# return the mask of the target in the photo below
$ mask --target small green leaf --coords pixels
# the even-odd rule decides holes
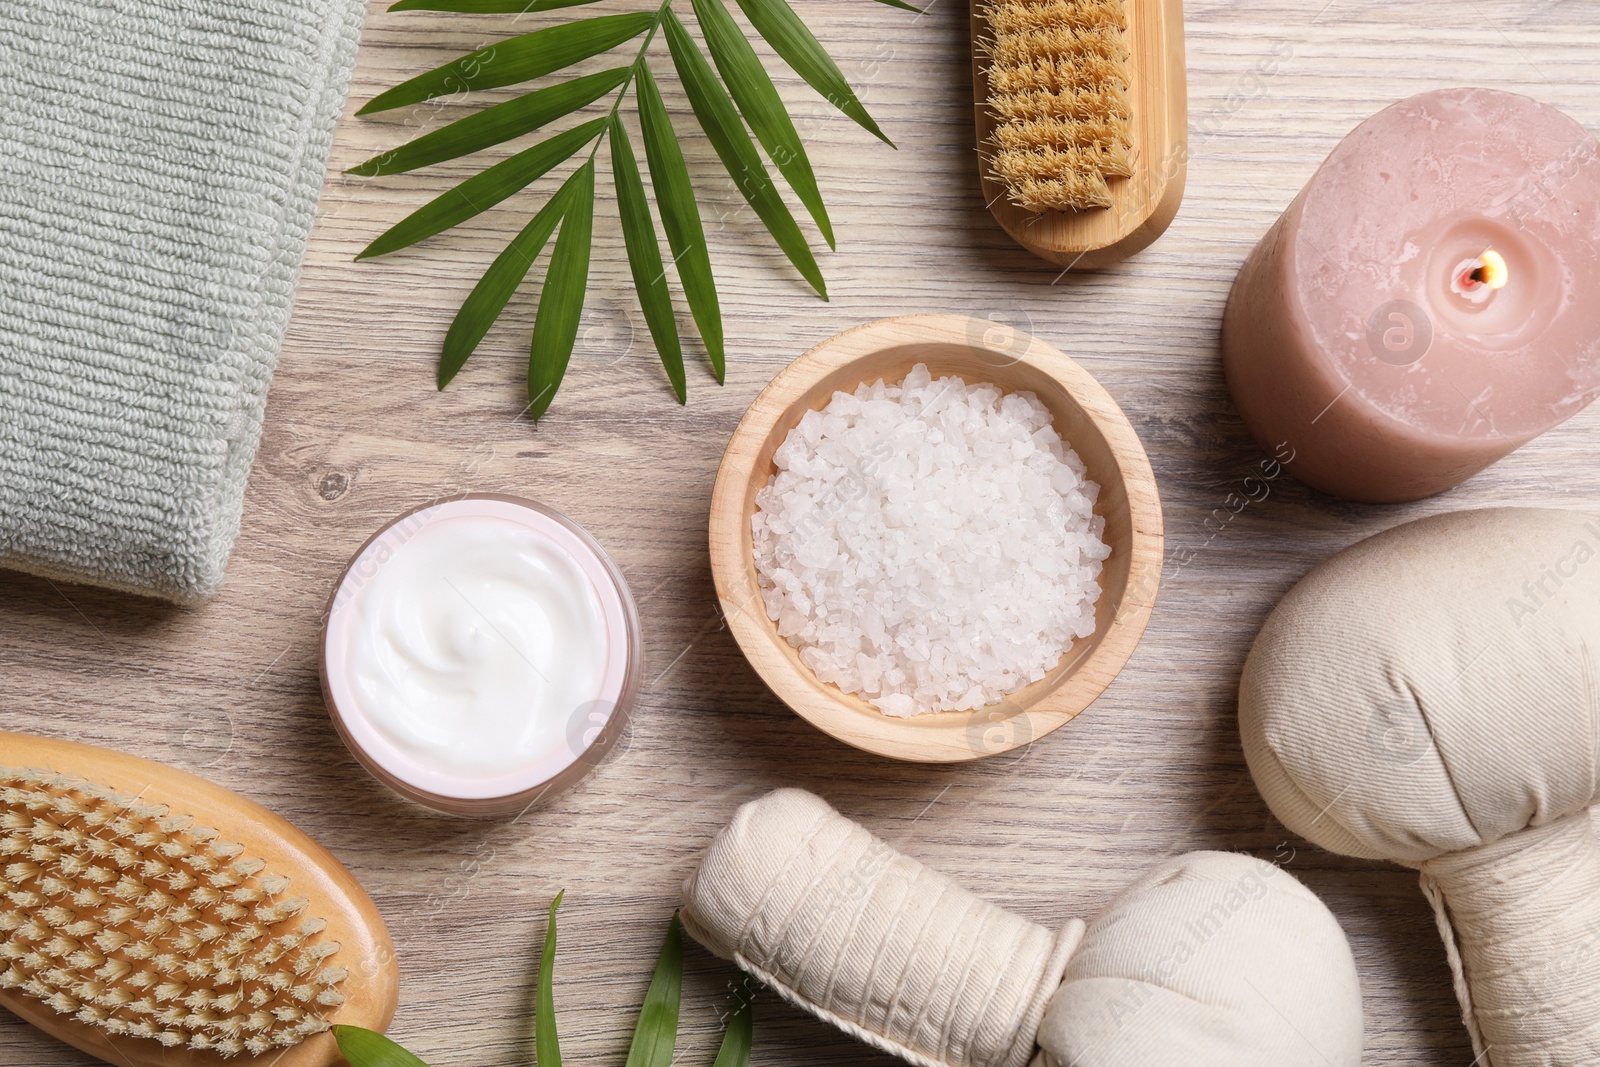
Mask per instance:
[[[423,1061],[383,1035],[370,1030],[348,1025],[333,1025],[332,1031],[341,1053],[352,1067],[428,1067]]]
[[[725,89],[671,7],[665,9],[664,22],[669,49],[695,115],[737,186],[790,261],[823,298],[827,299],[825,282],[813,256],[791,213],[781,198]]]
[[[387,90],[361,108],[356,114],[363,115],[389,110],[444,96],[509,85],[538,78],[604,52],[650,29],[657,20],[653,12],[633,12],[596,17],[557,25],[495,43]]]
[[[669,926],[635,1031],[626,1062],[626,1067],[671,1067],[678,1028],[683,966],[681,923],[675,913]]]
[[[650,173],[663,226],[684,293],[719,384],[725,380],[725,349],[720,307],[703,226],[684,157],[655,80],[647,64],[641,61],[636,80],[639,116]]]
[[[753,1043],[753,1005],[754,993],[749,976],[745,975],[734,995],[735,1005],[726,1025],[723,1039],[712,1067],[748,1067]]]
[[[916,7],[904,0],[876,0],[884,5],[911,12],[920,15],[925,13],[925,9]]]
[[[393,252],[441,232],[477,215],[521,190],[563,162],[603,132],[607,118],[596,118],[580,126],[553,137],[484,170],[431,201],[381,235],[355,258],[365,259]]]
[[[573,179],[569,178],[559,191],[498,256],[473,289],[453,320],[445,339],[438,374],[438,386],[441,390],[451,381],[474,351],[527,274],[554,232],[572,198]]]
[[[736,0],[751,23],[783,60],[820,94],[843,113],[886,143],[893,145],[861,104],[836,64],[813,34],[785,0]]]
[[[659,246],[636,160],[622,121],[613,121],[610,133],[612,168],[622,228],[631,271],[640,304],[657,350],[680,403],[686,402],[686,379],[680,339]]]
[[[363,176],[375,176],[405,172],[472,153],[536,130],[548,123],[586,106],[627,80],[630,68],[624,66],[578,78],[532,92],[465,117],[351,168],[347,173]]]
[[[715,65],[749,126],[808,211],[831,249],[836,246],[833,231],[810,163],[796,129],[772,81],[759,57],[721,0],[691,0]]]
[[[550,904],[538,983],[535,1025],[535,1050],[537,1067],[561,1067],[561,1058],[553,998],[553,974],[557,937],[556,913],[564,898],[564,890],[559,892]]]
[[[387,8],[389,12],[416,10],[442,12],[496,14],[506,13],[523,14],[576,6],[597,2],[597,0],[400,0]],[[898,0],[878,0],[885,3],[894,3]]]
[[[529,415],[536,422],[549,407],[560,384],[575,345],[586,293],[591,254],[595,167],[592,157],[568,179],[573,190],[552,255],[537,311],[530,350],[528,378]]]

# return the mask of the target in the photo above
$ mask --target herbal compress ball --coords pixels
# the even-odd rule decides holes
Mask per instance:
[[[742,807],[685,886],[685,927],[714,953],[734,961],[791,1001],[857,1037],[923,1067],[1025,1067],[1041,1049],[1047,1067],[1357,1067],[1363,1042],[1359,990],[1349,946],[1336,922],[1314,894],[1274,866],[1240,855],[1200,851],[1165,862],[1128,888],[1089,926],[1074,918],[1055,932],[983,901],[876,838],[809,793],[783,789]]]
[[[1412,522],[1355,545],[1315,569],[1284,598],[1260,633],[1245,668],[1240,697],[1241,734],[1253,776],[1272,809],[1290,828],[1332,851],[1415,866],[1439,920],[1465,1018],[1480,1058],[1494,1067],[1600,1063],[1600,864],[1587,815],[1600,785],[1600,519],[1558,510],[1508,509],[1467,512]]]

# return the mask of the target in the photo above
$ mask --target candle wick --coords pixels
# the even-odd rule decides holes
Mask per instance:
[[[1470,281],[1481,284],[1487,283],[1489,279],[1487,265],[1480,264],[1469,272],[1467,277]]]

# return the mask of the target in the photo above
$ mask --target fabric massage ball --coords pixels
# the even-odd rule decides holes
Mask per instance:
[[[1479,1059],[1492,1067],[1600,1064],[1600,863],[1587,814],[1600,786],[1600,519],[1556,510],[1499,509],[1467,512],[1413,521],[1357,544],[1317,567],[1284,598],[1265,624],[1248,658],[1240,690],[1240,727],[1251,772],[1271,808],[1289,828],[1333,852],[1416,867],[1442,934],[1458,997]]]
[[[1073,918],[1055,931],[1001,909],[886,844],[808,792],[782,789],[745,805],[716,839],[684,889],[684,926],[713,953],[737,963],[786,999],[862,1040],[924,1067],[1203,1067],[1354,1067],[1361,1061],[1362,1025],[1359,989],[1349,945],[1333,916],[1307,888],[1273,865],[1234,853],[1196,852],[1163,862],[1123,892],[1090,925]]]

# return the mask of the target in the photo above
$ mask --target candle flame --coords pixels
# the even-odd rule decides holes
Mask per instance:
[[[1498,290],[1504,287],[1509,279],[1509,268],[1503,256],[1493,249],[1488,249],[1481,255],[1464,280],[1470,283],[1470,287],[1485,285],[1492,290]]]

